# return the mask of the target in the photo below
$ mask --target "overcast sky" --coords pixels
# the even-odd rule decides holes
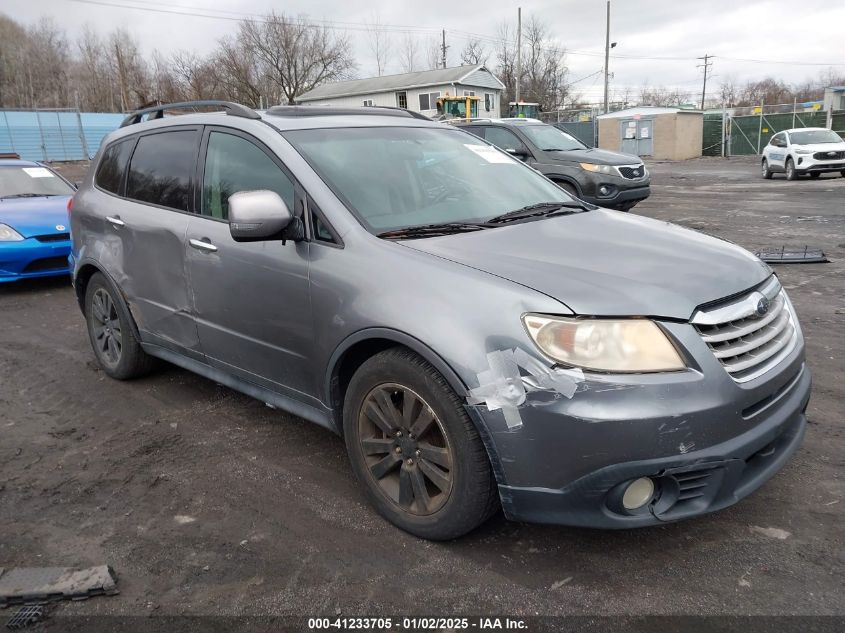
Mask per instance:
[[[739,81],[771,75],[793,84],[817,76],[830,64],[845,74],[845,0],[803,5],[792,0],[612,0],[611,39],[619,43],[611,60],[612,92],[619,96],[627,85],[634,93],[646,82],[700,93],[702,76],[696,58],[707,53],[716,56],[712,70],[714,90],[723,78],[732,77]],[[31,25],[43,16],[52,16],[74,36],[88,22],[103,34],[117,26],[126,26],[139,40],[146,53],[155,48],[167,53],[186,48],[202,54],[214,48],[217,39],[236,30],[236,19],[246,14],[263,14],[272,9],[328,21],[336,28],[346,28],[355,48],[359,77],[375,75],[375,61],[367,46],[367,33],[360,25],[378,20],[393,31],[389,34],[396,54],[408,33],[419,41],[421,61],[429,41],[445,28],[449,53],[449,65],[459,65],[459,53],[472,33],[483,36],[495,66],[494,44],[498,25],[505,20],[516,21],[517,4],[508,0],[488,0],[484,3],[437,0],[290,0],[286,2],[267,0],[14,0],[0,4],[0,9],[17,20]],[[548,25],[554,37],[568,50],[567,61],[573,81],[587,76],[573,86],[594,102],[601,99],[606,0],[526,0],[522,2],[523,18],[534,13]],[[397,56],[388,66],[387,73],[402,72]],[[215,18],[143,10],[201,13]],[[739,59],[806,63],[753,63]]]

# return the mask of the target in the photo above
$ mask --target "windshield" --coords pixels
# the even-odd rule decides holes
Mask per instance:
[[[528,205],[549,202],[571,202],[572,198],[557,186],[519,161],[467,133],[445,127],[441,129],[426,127],[380,127],[298,130],[285,133],[286,137],[370,231],[376,233],[415,226],[453,222],[480,222]]]
[[[791,144],[802,145],[832,143],[842,143],[843,139],[838,134],[831,130],[804,130],[790,133]]]
[[[520,128],[523,132],[536,146],[545,151],[562,150],[573,150],[586,149],[585,145],[570,135],[551,125],[525,125]]]
[[[0,168],[0,198],[17,197],[71,195],[75,192],[70,185],[47,168],[36,166],[5,166]]]

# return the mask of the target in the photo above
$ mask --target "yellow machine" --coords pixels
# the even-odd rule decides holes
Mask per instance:
[[[479,103],[481,99],[477,96],[449,96],[448,94],[437,99],[436,105],[438,114],[448,120],[461,119],[469,120],[473,118],[478,118],[478,111]]]

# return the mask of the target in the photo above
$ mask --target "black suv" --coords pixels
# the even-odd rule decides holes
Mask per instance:
[[[595,148],[589,148],[575,138],[560,129],[536,120],[522,119],[477,120],[458,126],[513,155],[518,157],[569,192],[585,201],[604,207],[626,211],[650,195],[650,179],[644,164],[639,157]]]

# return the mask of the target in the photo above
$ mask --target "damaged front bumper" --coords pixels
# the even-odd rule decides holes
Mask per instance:
[[[701,355],[704,361],[698,370],[673,374],[620,377],[605,381],[586,378],[571,399],[549,391],[530,392],[518,410],[521,425],[502,423],[501,413],[479,405],[468,407],[481,429],[496,472],[503,509],[510,520],[601,528],[630,528],[674,521],[722,509],[750,494],[774,475],[800,446],[807,423],[804,414],[810,395],[811,375],[804,363],[803,342],[779,366],[751,383],[736,384],[712,356]],[[640,477],[652,480],[655,494],[646,506],[627,511],[621,502],[623,488]],[[677,335],[683,336],[683,326],[677,326]]]

